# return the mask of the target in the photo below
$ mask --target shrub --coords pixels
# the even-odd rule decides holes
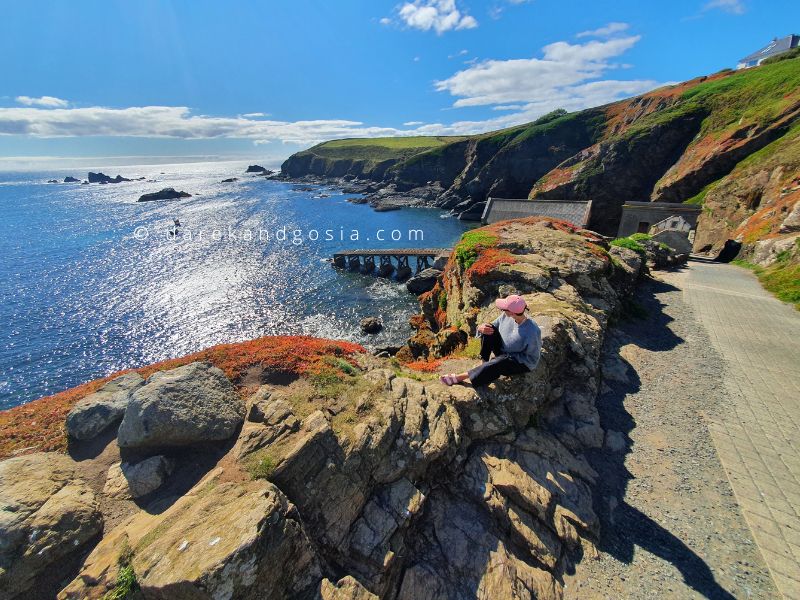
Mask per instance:
[[[269,455],[264,455],[256,462],[252,466],[250,470],[251,477],[254,479],[269,479],[272,475],[276,467],[275,460]]]
[[[644,247],[635,240],[630,237],[623,238],[618,238],[610,242],[610,245],[625,248],[636,251],[638,253],[643,256],[646,254]]]
[[[638,242],[641,241],[646,241],[652,239],[652,235],[645,233],[635,233],[629,236],[629,238],[633,240]]]
[[[120,569],[119,569],[115,586],[104,595],[102,596],[102,600],[129,600],[135,597],[136,592],[139,590],[139,587],[134,570],[130,564],[120,562]]]

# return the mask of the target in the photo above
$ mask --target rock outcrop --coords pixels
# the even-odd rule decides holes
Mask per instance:
[[[353,345],[309,338],[272,338],[216,347],[205,354],[207,362],[157,366],[131,394],[116,442],[124,450],[147,454],[164,447],[158,456],[113,465],[106,480],[103,506],[134,496],[149,501],[105,533],[60,598],[99,598],[136,583],[143,598],[175,599],[190,597],[468,600],[473,598],[554,599],[561,597],[561,575],[578,556],[595,556],[600,524],[592,506],[592,487],[597,477],[582,454],[606,440],[593,402],[600,380],[599,353],[607,320],[634,284],[642,264],[637,252],[608,247],[595,235],[558,221],[531,219],[501,223],[467,233],[451,255],[435,288],[421,297],[422,314],[413,319],[419,335],[393,358],[378,358]],[[471,360],[464,346],[479,321],[492,319],[496,295],[523,293],[544,336],[542,359],[534,372],[479,388],[443,385],[429,367],[447,369]],[[198,468],[193,456],[179,445],[219,439],[218,454],[204,473],[176,495],[174,486]],[[166,461],[175,467],[167,477]]]
[[[61,562],[83,551],[87,543],[102,530],[103,520],[94,494],[89,486],[76,476],[75,464],[69,457],[53,453],[39,453],[0,461],[0,597],[13,598],[34,587],[38,579],[51,569],[58,569]]]

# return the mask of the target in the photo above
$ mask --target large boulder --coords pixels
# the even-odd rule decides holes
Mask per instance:
[[[124,556],[134,573],[144,597],[164,600],[194,598],[285,598],[316,585],[321,576],[311,545],[302,528],[295,508],[274,485],[262,480],[239,483],[218,481],[212,478],[202,482],[159,516],[141,512],[106,536],[86,560],[78,577],[60,593],[60,597],[69,599],[100,598],[114,586],[118,576],[120,556]]]
[[[92,439],[108,427],[122,419],[132,392],[144,383],[144,378],[137,373],[128,373],[110,381],[97,391],[79,401],[67,416],[66,429],[69,436],[78,440],[85,440]]]
[[[121,448],[138,448],[168,446],[181,446],[204,442],[225,440],[231,437],[244,420],[245,407],[234,387],[221,370],[206,362],[196,362],[170,370],[156,373],[149,377],[144,385],[134,391],[119,429],[118,443]]]
[[[39,453],[0,461],[0,598],[12,598],[33,587],[39,576],[56,564],[83,550],[86,543],[102,530],[103,519],[91,488],[75,475],[74,464],[67,456],[53,453]]]

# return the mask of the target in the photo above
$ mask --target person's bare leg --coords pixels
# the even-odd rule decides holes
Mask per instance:
[[[467,372],[462,372],[464,373],[456,374],[457,383],[458,382],[464,382],[462,381],[468,380],[469,377]]]

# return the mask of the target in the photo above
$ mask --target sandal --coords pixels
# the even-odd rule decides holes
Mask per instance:
[[[451,386],[459,382],[455,374],[449,374],[440,376],[440,382],[446,385]]]

